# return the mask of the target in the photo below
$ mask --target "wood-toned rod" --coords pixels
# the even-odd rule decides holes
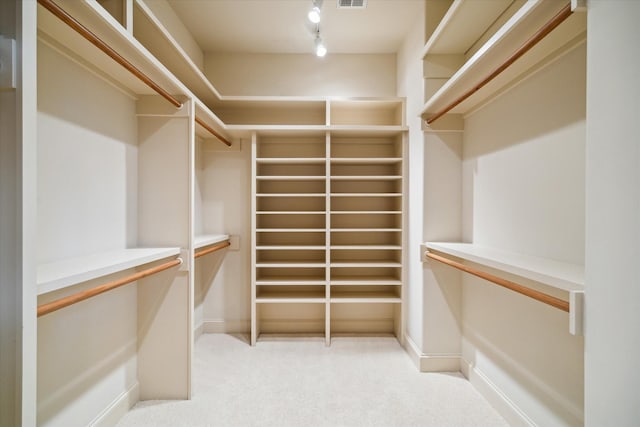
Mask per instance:
[[[44,7],[95,46],[118,63],[172,104],[178,108],[182,108],[182,103],[170,94],[112,48],[58,5],[51,0],[38,0],[38,3]]]
[[[38,306],[37,311],[37,316],[39,317],[93,297],[106,292],[157,273],[181,264],[183,262],[180,257],[175,259],[128,276],[64,297]]]
[[[457,106],[483,87],[500,74],[539,42],[572,14],[571,4],[568,4],[552,18],[519,48],[502,64],[491,72],[488,76],[454,101],[439,111],[433,116],[427,119],[427,124],[431,124]]]
[[[547,294],[498,277],[485,272],[480,271],[442,256],[427,251],[425,255],[430,258],[445,264],[481,278],[506,288],[544,303],[569,313],[569,302],[563,300]]]
[[[198,117],[196,115],[195,119],[196,123],[200,124],[201,126],[213,135],[219,140],[228,146],[232,146],[232,142],[229,141]]]
[[[217,243],[205,249],[195,252],[194,257],[195,258],[197,258],[222,249],[231,245],[229,240],[225,240],[225,241]]]

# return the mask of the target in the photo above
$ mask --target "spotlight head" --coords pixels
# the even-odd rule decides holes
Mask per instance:
[[[317,56],[319,57],[323,57],[327,54],[327,50],[323,43],[322,44],[322,39],[318,36],[317,35],[315,42],[315,51]]]
[[[318,6],[314,6],[308,14],[308,18],[312,23],[316,24],[320,22],[321,17],[320,13],[320,9]]]

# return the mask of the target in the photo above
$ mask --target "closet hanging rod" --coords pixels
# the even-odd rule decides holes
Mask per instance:
[[[195,121],[199,124],[205,129],[213,135],[219,140],[228,146],[232,146],[232,142],[231,142],[225,138],[202,120],[196,116]]]
[[[51,0],[38,0],[38,3],[44,7],[87,40],[126,69],[135,76],[163,97],[177,108],[181,108],[183,103],[174,97],[112,48],[58,5]]]
[[[195,258],[197,258],[222,249],[226,247],[230,246],[230,240],[226,240],[221,242],[217,243],[210,247],[195,252],[194,257]]]
[[[500,66],[495,69],[484,79],[434,115],[426,120],[429,125],[447,113],[483,87],[500,74],[544,38],[559,25],[572,14],[571,4],[569,3],[544,25],[530,38],[508,58]]]
[[[179,265],[184,261],[180,258],[175,259],[116,280],[85,290],[76,293],[38,306],[37,309],[37,316],[39,317],[93,297],[135,281]]]
[[[481,278],[521,294],[569,313],[569,302],[563,300],[547,294],[524,286],[475,269],[445,257],[426,251],[425,256],[445,264]]]

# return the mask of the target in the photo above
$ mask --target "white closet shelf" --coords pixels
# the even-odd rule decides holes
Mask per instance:
[[[327,212],[323,211],[257,211],[256,214],[259,215],[315,215],[324,214]]]
[[[345,175],[347,176],[342,175],[340,176],[332,175],[330,180],[337,181],[383,181],[387,180],[391,181],[396,180],[401,180],[403,176],[399,175],[377,175],[355,176]]]
[[[333,197],[351,197],[349,198],[358,197],[402,197],[402,193],[331,193],[330,195]]]
[[[329,247],[332,250],[401,250],[403,246],[397,245],[333,245]]]
[[[71,258],[38,266],[37,277],[38,295],[43,294],[81,283],[90,280],[139,266],[162,259],[180,254],[180,248],[132,248],[103,252],[79,257]]]
[[[271,261],[269,262],[256,262],[256,267],[259,268],[324,268],[327,264],[323,261],[319,262],[315,261]]]
[[[256,246],[256,250],[266,250],[264,251],[279,250],[324,250],[327,248],[324,246],[300,245],[273,245],[271,246],[261,245]]]
[[[360,157],[356,158],[352,157],[348,158],[347,157],[341,158],[332,157],[330,160],[332,164],[394,164],[402,162],[402,158],[396,157],[387,157],[381,158],[377,157],[365,158]]]
[[[199,235],[195,237],[194,242],[194,248],[196,249],[200,248],[224,241],[229,239],[231,237],[227,234],[207,234],[205,235]]]
[[[423,245],[426,249],[443,253],[498,270],[538,282],[554,288],[570,292],[584,290],[584,266],[554,260],[515,253],[468,243],[428,242]]]
[[[387,278],[379,276],[372,276],[368,277],[364,276],[356,276],[358,277],[342,278],[332,278],[330,282],[330,286],[402,286],[402,281],[396,278],[392,277]]]
[[[292,303],[299,304],[297,303],[318,304],[326,304],[326,298],[322,297],[315,297],[297,296],[294,294],[289,295],[287,294],[280,294],[282,295],[277,295],[261,297],[256,297],[256,303]]]
[[[503,63],[559,11],[568,3],[542,0],[529,0],[474,53],[424,105],[421,113],[426,119],[442,110],[465,93],[473,89],[483,79],[489,76],[499,65]],[[586,35],[586,13],[574,13],[541,41],[491,81],[449,112],[455,114],[465,114],[502,91],[507,86],[522,79],[538,68],[585,39]],[[430,46],[425,46],[425,52],[432,50]],[[475,2],[466,0],[469,5]]]
[[[332,262],[328,265],[333,268],[398,268],[403,267],[401,263],[393,261],[388,262],[380,261],[367,261],[345,262],[338,262]]]
[[[272,233],[293,232],[297,232],[301,233],[312,232],[324,232],[327,230],[324,228],[260,228],[255,230],[258,232]]]
[[[256,280],[256,286],[303,286],[307,285],[316,286],[322,286],[326,285],[326,281],[320,278],[314,279],[307,276],[284,276],[280,277],[269,277],[269,279],[260,279]]]
[[[144,0],[134,0],[134,36],[145,44],[162,62],[168,66],[172,73],[176,75],[194,94],[208,105],[212,105],[220,101],[221,96],[217,90],[175,39],[170,32],[153,13]]]
[[[182,82],[160,61],[96,1],[56,0],[58,5],[122,57],[166,91],[171,94],[195,100],[197,117],[225,137],[229,135],[222,121]],[[156,95],[155,91],[79,34],[65,23],[41,6],[38,6],[38,31],[41,39],[66,52],[75,60],[94,71],[107,80],[135,95]],[[210,138],[212,134],[196,125],[198,134]]]
[[[485,32],[502,14],[514,2],[510,0],[486,0],[481,2],[474,0],[454,0],[444,16],[425,44],[422,54],[423,58],[426,54],[458,54],[463,53],[470,49]]]
[[[392,303],[396,304],[402,302],[401,298],[392,292],[348,292],[342,293],[342,292],[337,295],[332,295],[330,299],[330,303]]]
[[[373,214],[384,214],[382,215],[390,214],[397,215],[403,213],[400,211],[330,211],[331,216],[332,215],[357,215],[368,214],[366,215]]]
[[[257,164],[323,164],[326,162],[326,158],[322,157],[322,158],[313,157],[303,158],[305,157],[295,158],[281,157],[279,158],[257,158],[256,161]],[[324,178],[324,175],[318,177]]]
[[[312,197],[320,197],[324,198],[326,196],[325,193],[259,193],[255,195],[257,196],[255,197],[292,197],[290,198],[303,197],[303,198],[307,197],[311,198]]]
[[[327,179],[323,176],[299,176],[277,175],[271,175],[267,176],[263,175],[261,176],[256,176],[256,180],[273,181],[324,181]]]
[[[329,231],[334,232],[368,232],[366,233],[373,232],[398,232],[403,231],[399,228],[333,228]]]

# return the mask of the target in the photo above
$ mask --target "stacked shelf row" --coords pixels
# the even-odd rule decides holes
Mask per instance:
[[[395,135],[355,134],[348,135],[329,132],[298,134],[290,133],[254,135],[253,146],[255,197],[254,233],[255,237],[254,260],[252,342],[256,341],[259,333],[323,333],[328,343],[332,332],[396,332],[400,321],[400,306],[402,301],[403,177],[403,136],[400,130]],[[301,312],[284,304],[314,306]]]

